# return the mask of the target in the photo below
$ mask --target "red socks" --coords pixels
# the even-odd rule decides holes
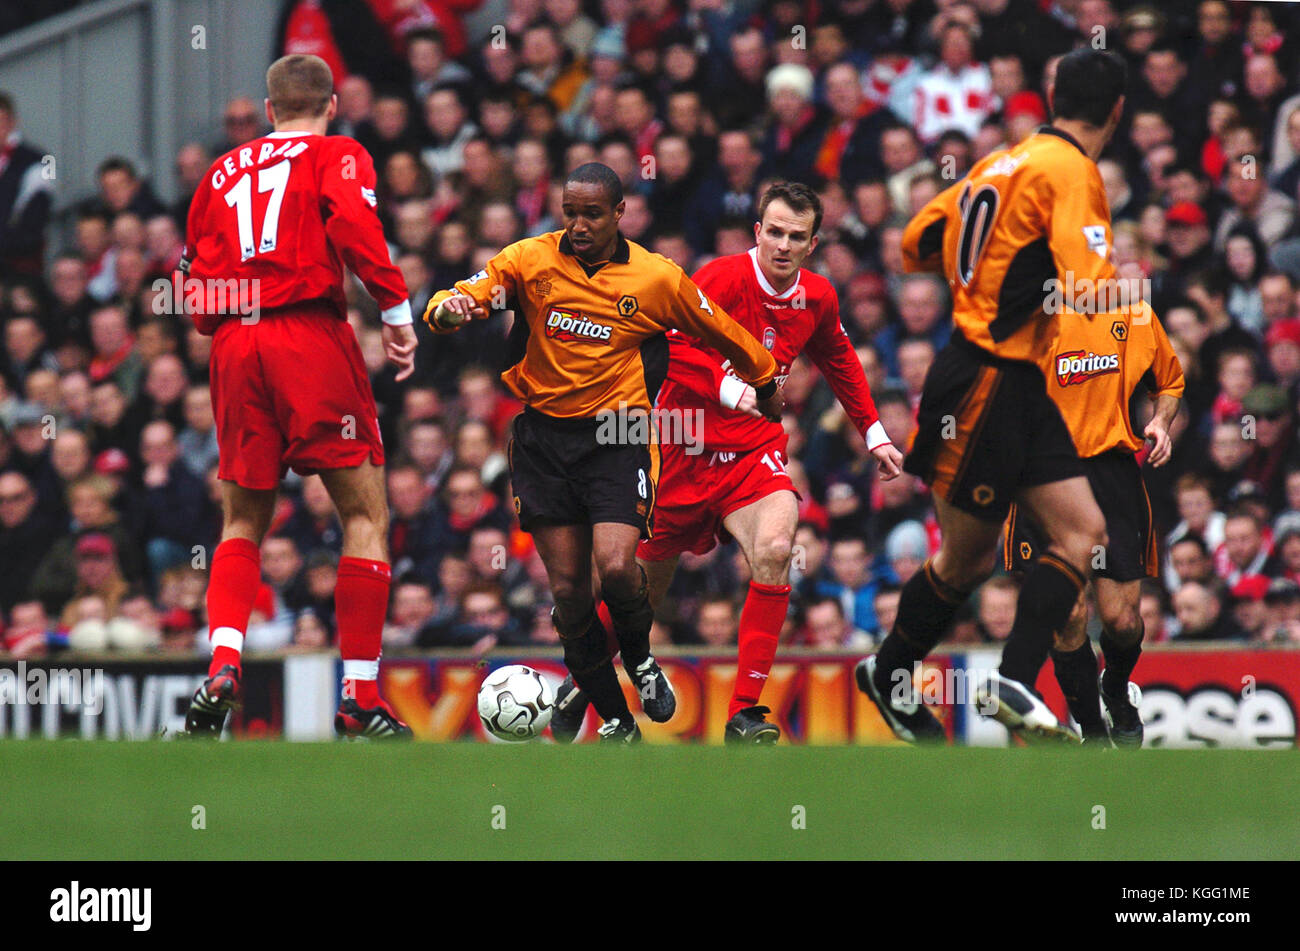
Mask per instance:
[[[766,585],[751,581],[739,622],[738,640],[739,644],[738,668],[732,698],[728,711],[728,719],[740,710],[757,704],[774,659],[781,629],[786,619],[791,589],[789,585]]]
[[[223,666],[232,665],[239,669],[244,637],[253,605],[261,583],[259,547],[245,538],[232,538],[221,542],[213,554],[206,600],[212,650],[208,676],[214,676]]]
[[[391,574],[389,565],[379,561],[346,556],[341,558],[338,566],[335,599],[340,652],[343,662],[343,697],[355,699],[362,708],[374,708],[380,704],[377,680],[382,641],[382,631],[388,608]]]

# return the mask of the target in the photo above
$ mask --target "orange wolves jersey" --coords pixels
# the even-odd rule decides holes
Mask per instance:
[[[730,359],[739,377],[754,386],[766,385],[777,373],[774,358],[753,336],[708,298],[676,264],[620,236],[612,260],[589,266],[576,257],[563,230],[512,243],[489,261],[484,269],[453,288],[488,309],[512,309],[516,315],[508,344],[512,366],[501,375],[508,389],[533,409],[556,418],[589,419],[606,410],[650,410],[667,373],[669,346],[664,333],[673,327],[704,341]],[[426,310],[425,320],[436,333],[431,314],[453,291],[435,293]]]
[[[1047,353],[1040,365],[1047,382],[1047,391],[1060,410],[1081,458],[1088,458],[1121,447],[1137,452],[1144,440],[1133,432],[1128,403],[1140,382],[1153,397],[1164,395],[1182,398],[1185,375],[1162,327],[1149,305],[1143,302],[1129,313],[1122,309],[1090,318],[1066,308],[1059,317],[1060,332],[1054,352]]]
[[[1098,168],[1071,136],[1047,125],[1014,148],[993,153],[975,165],[967,177],[931,200],[908,225],[902,238],[905,270],[943,273],[952,291],[954,324],[967,340],[1000,358],[1037,362],[1053,349],[1057,332],[1056,322],[1043,309],[1055,279],[1068,286],[1113,280],[1115,272],[1109,259],[1112,239],[1109,210]]]

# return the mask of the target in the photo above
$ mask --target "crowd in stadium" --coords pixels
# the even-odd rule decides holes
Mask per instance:
[[[1124,125],[1100,163],[1114,221],[1114,259],[1123,276],[1143,278],[1188,377],[1170,465],[1145,469],[1163,558],[1160,577],[1143,583],[1146,638],[1300,641],[1300,218],[1300,50],[1293,6],[1208,0],[1136,5],[1109,0],[601,0],[510,0],[500,23],[475,36],[460,19],[476,0],[288,0],[277,28],[275,53],[313,52],[332,65],[340,104],[336,132],[357,138],[376,159],[380,215],[416,311],[515,239],[560,229],[559,186],[567,170],[596,159],[618,172],[627,194],[622,233],[692,271],[709,259],[751,247],[757,199],[766,182],[784,178],[815,184],[826,210],[813,266],[831,279],[887,432],[905,448],[926,371],[951,330],[945,284],[927,275],[904,276],[899,241],[908,217],[987,153],[1027,137],[1048,115],[1044,90],[1057,56],[1080,44],[1102,45],[1125,56],[1131,77]],[[0,94],[0,648],[27,657],[65,646],[204,652],[206,561],[221,529],[207,360],[210,344],[159,290],[183,254],[187,199],[216,156],[267,131],[261,103],[241,96],[224,104],[220,131],[178,150],[176,194],[158,194],[131,160],[104,155],[95,195],[55,197],[40,144],[22,138],[22,102]],[[448,338],[422,334],[415,377],[398,385],[386,365],[375,304],[356,286],[349,315],[370,369],[388,456],[393,586],[387,648],[555,644],[544,568],[511,510],[504,448],[516,404],[498,383],[510,314],[499,312]],[[801,359],[784,386],[792,473],[802,497],[786,644],[864,650],[890,630],[900,587],[936,547],[936,531],[924,488],[911,477],[881,483],[864,445],[815,369]],[[332,597],[342,533],[319,477],[292,477],[262,554],[264,579],[246,649],[319,648],[334,642]],[[733,645],[747,567],[733,544],[684,559],[653,635],[656,644]],[[1004,639],[1014,618],[1017,580],[1000,574],[979,590],[948,642],[971,644]],[[1139,393],[1133,411],[1138,432],[1149,408]]]

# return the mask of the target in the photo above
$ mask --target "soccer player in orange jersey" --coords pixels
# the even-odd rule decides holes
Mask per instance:
[[[878,652],[859,663],[856,680],[900,739],[943,739],[943,728],[912,689],[916,667],[941,638],[959,607],[996,566],[1003,522],[1013,501],[1034,513],[1049,542],[1027,577],[1000,665],[975,691],[978,708],[1013,730],[1076,740],[1032,689],[1057,631],[1063,629],[1087,581],[1092,553],[1106,542],[1105,525],[1061,413],[1047,394],[1039,361],[1055,344],[1059,326],[1046,304],[1053,285],[1100,286],[1115,280],[1109,210],[1096,161],[1117,127],[1123,111],[1126,70],[1122,59],[1085,47],[1062,57],[1049,93],[1054,120],[1014,148],[987,156],[963,179],[928,203],[904,231],[906,269],[944,273],[953,291],[954,330],[951,342],[937,357],[926,378],[918,414],[918,429],[904,467],[930,485],[942,534],[941,548],[903,588],[895,625]]]
[[[1139,710],[1141,691],[1129,679],[1140,653],[1144,629],[1139,611],[1141,579],[1159,574],[1150,504],[1141,473],[1141,457],[1154,468],[1166,464],[1172,451],[1168,429],[1177,412],[1185,384],[1181,366],[1158,319],[1146,303],[1139,304],[1090,317],[1066,310],[1060,314],[1060,335],[1055,350],[1047,354],[1043,366],[1049,395],[1059,407],[1074,440],[1095,497],[1106,520],[1108,543],[1092,560],[1093,584],[1102,623],[1101,647],[1107,665],[1099,683],[1095,651],[1085,633],[1087,613],[1083,599],[1052,647],[1054,674],[1086,742],[1140,748],[1144,732]],[[1007,570],[1028,570],[1042,547],[1041,533],[1013,506],[1007,524],[1004,563]],[[1134,433],[1129,411],[1130,399],[1141,384],[1155,404],[1141,439]]]
[[[786,434],[779,423],[762,417],[756,408],[756,392],[735,374],[721,353],[692,335],[671,331],[668,377],[657,402],[663,458],[654,537],[640,542],[637,556],[648,577],[651,605],[662,603],[682,552],[706,553],[722,538],[735,538],[752,570],[738,629],[738,666],[723,736],[731,744],[769,744],[779,739],[780,729],[759,701],[775,656],[790,597],[789,572],[798,512],[797,494],[786,468]],[[761,197],[753,249],[709,261],[692,279],[775,357],[781,381],[800,354],[807,354],[827,380],[887,480],[900,476],[902,459],[880,423],[860,361],[841,323],[838,299],[829,280],[801,266],[816,247],[823,208],[815,191],[799,182],[777,182]],[[575,736],[587,704],[564,684],[558,693],[552,729],[558,739]],[[689,445],[673,436],[685,433],[685,419],[698,419],[701,425]]]
[[[511,244],[490,260],[483,271],[432,297],[424,319],[435,332],[447,332],[496,306],[516,313],[510,337],[512,364],[501,379],[526,407],[514,421],[510,452],[512,490],[521,528],[531,533],[545,565],[555,601],[554,619],[571,675],[603,719],[601,742],[635,742],[640,736],[614,672],[605,629],[596,612],[595,581],[608,608],[624,666],[639,693],[644,712],[657,723],[670,719],[676,706],[671,687],[650,651],[651,611],[645,574],[635,558],[638,539],[653,537],[660,452],[650,414],[668,368],[668,330],[679,329],[708,342],[732,361],[740,378],[755,388],[759,412],[779,420],[781,399],[774,358],[672,262],[625,239],[617,228],[625,207],[619,177],[607,166],[590,162],[569,173],[561,200],[565,229]]]

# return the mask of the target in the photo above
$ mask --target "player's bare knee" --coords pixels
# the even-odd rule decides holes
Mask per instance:
[[[779,584],[785,579],[792,556],[793,540],[783,535],[760,540],[754,547],[754,562],[751,567],[754,576],[760,583]]]
[[[642,588],[644,575],[632,552],[625,555],[621,553],[612,553],[602,558],[597,566],[602,590],[607,598],[624,599],[635,598]]]
[[[1122,647],[1128,647],[1136,645],[1141,642],[1144,632],[1144,626],[1140,615],[1136,609],[1128,605],[1124,605],[1114,613],[1112,617],[1103,616],[1102,623],[1108,634],[1110,639]]]
[[[1063,630],[1055,633],[1053,639],[1053,650],[1064,653],[1073,652],[1081,647],[1086,639],[1086,632],[1084,628],[1075,629],[1072,625]]]

